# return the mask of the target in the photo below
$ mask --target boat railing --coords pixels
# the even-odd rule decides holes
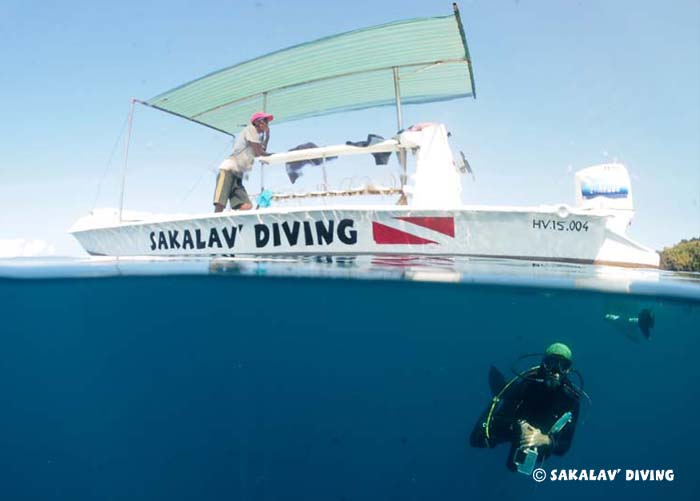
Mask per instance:
[[[323,173],[323,190],[304,192],[284,192],[268,194],[268,199],[276,201],[331,197],[370,196],[385,196],[400,195],[405,198],[405,192],[401,187],[389,186],[377,186],[370,183],[363,187],[343,189],[329,189],[326,170],[326,160],[340,156],[399,152],[418,148],[415,144],[401,142],[395,139],[389,139],[367,146],[359,146],[343,144],[295,150],[277,153],[257,158],[263,167],[270,164],[286,164],[311,160],[322,160],[321,166]],[[264,184],[261,188],[261,193],[265,191]],[[257,200],[260,193],[254,196]]]
[[[404,195],[402,188],[392,187],[381,187],[369,185],[368,186],[355,189],[337,190],[324,190],[298,193],[294,192],[286,193],[275,193],[270,196],[271,200],[279,201],[300,199],[347,196],[379,196]]]

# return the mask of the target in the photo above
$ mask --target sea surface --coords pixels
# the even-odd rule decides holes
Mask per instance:
[[[0,499],[15,500],[483,500],[694,499],[700,489],[700,394],[700,275],[511,261],[385,256],[379,257],[256,259],[17,259],[0,261]],[[591,403],[584,402],[570,452],[545,462],[545,482],[505,470],[507,445],[490,450],[469,448],[468,435],[492,397],[487,379],[492,365],[509,378],[539,357],[517,361],[521,355],[541,353],[554,340],[569,344]],[[614,481],[550,480],[551,470],[622,470]],[[665,481],[626,481],[626,470],[665,470]],[[651,310],[656,321],[648,339],[635,321],[643,310]]]

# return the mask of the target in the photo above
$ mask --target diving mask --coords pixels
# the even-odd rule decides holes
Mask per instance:
[[[572,365],[572,361],[568,359],[558,356],[550,356],[552,355],[544,357],[542,361],[542,365],[548,373],[558,373],[563,375],[567,374],[571,369]]]

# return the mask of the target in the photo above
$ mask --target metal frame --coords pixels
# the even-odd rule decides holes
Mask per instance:
[[[232,133],[202,122],[196,118],[231,105],[262,96],[262,110],[266,112],[268,97],[271,92],[278,91],[322,81],[335,79],[358,74],[376,72],[391,69],[393,74],[397,121],[397,131],[403,131],[403,120],[401,102],[400,75],[398,71],[402,68],[422,67],[417,71],[423,71],[435,65],[446,64],[467,64],[471,81],[471,96],[476,99],[476,94],[471,61],[457,3],[453,3],[454,15],[465,50],[465,58],[431,61],[399,66],[384,67],[344,73],[287,85],[265,91],[227,102],[189,117],[148,102],[131,98],[127,136],[125,146],[125,155],[122,173],[119,212],[119,222],[122,223],[126,176],[128,164],[128,159],[135,104],[138,103],[190,121],[233,137],[236,137]],[[402,194],[407,181],[407,157],[405,149],[401,149],[398,153],[400,163],[402,167],[400,182]],[[324,181],[324,188],[328,190],[325,156],[322,165]],[[264,191],[264,165],[261,165],[261,192]]]

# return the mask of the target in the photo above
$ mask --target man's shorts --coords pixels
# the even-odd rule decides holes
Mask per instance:
[[[229,201],[232,209],[238,209],[242,204],[251,203],[247,193],[242,183],[242,177],[237,173],[227,170],[220,169],[217,176],[216,187],[213,202],[215,204],[219,204],[225,207]]]

